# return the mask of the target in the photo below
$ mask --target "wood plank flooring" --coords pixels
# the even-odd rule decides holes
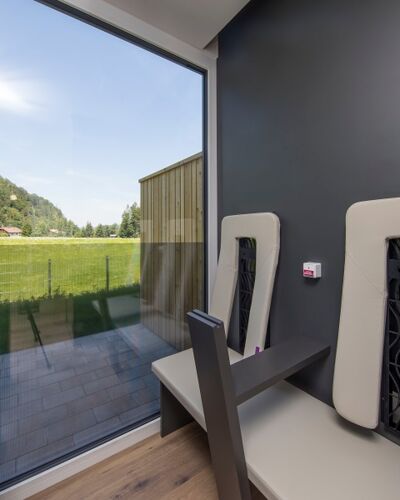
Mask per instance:
[[[214,476],[212,471],[206,435],[197,424],[191,424],[161,440],[158,435],[149,438],[139,444],[112,457],[32,497],[31,500],[120,500],[124,499],[143,500],[218,500]],[[265,498],[254,490],[253,498],[259,500]]]

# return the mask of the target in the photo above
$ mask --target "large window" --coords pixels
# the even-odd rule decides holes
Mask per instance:
[[[159,386],[151,371],[151,362],[189,346],[185,316],[188,309],[204,307],[204,246],[203,75],[95,27],[32,0],[3,0],[0,4],[0,481],[2,487],[159,415]]]

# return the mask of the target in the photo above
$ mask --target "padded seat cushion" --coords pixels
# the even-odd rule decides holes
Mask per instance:
[[[339,417],[334,409],[286,382],[282,382],[260,394],[242,405],[239,409],[239,413],[249,478],[269,500],[394,500],[399,498],[400,486],[400,447],[383,437],[369,430],[358,428]]]
[[[282,382],[246,402],[238,408],[249,478],[269,500],[394,500],[400,497],[400,447],[371,431],[357,429],[340,418],[332,408],[286,382]],[[154,362],[152,370],[204,429],[205,423],[192,349]],[[233,351],[228,351],[232,363],[242,359],[240,355]]]
[[[205,422],[201,397],[192,348],[167,357],[163,358],[152,363],[152,369],[154,373],[158,378],[180,402],[202,427],[205,428]],[[231,364],[242,359],[242,355],[228,348],[228,352]]]

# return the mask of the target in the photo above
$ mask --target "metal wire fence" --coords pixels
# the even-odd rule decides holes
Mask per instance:
[[[66,239],[65,244],[53,244],[31,245],[27,242],[16,245],[0,245],[0,302],[13,302],[38,299],[60,295],[75,295],[119,288],[139,283],[140,277],[140,243],[128,241],[126,244],[100,243],[86,244],[70,244]]]

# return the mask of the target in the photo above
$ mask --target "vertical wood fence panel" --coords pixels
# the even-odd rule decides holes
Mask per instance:
[[[179,350],[188,347],[190,343],[185,317],[186,312],[194,308],[204,309],[204,255],[203,158],[201,153],[185,159],[173,165],[148,176],[140,180],[141,188],[141,323]]]

